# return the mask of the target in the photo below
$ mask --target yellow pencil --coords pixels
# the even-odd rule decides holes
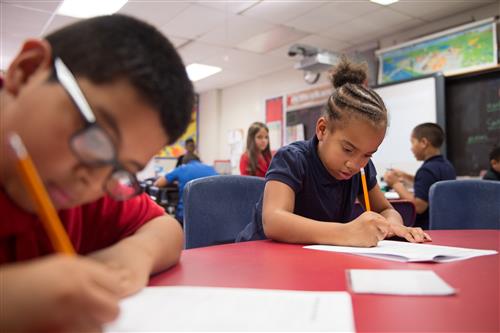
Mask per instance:
[[[371,211],[370,203],[369,199],[367,185],[365,172],[363,167],[360,170],[361,174],[361,178],[363,191],[365,204],[366,211]]]
[[[19,135],[12,133],[9,137],[9,143],[16,155],[18,162],[17,168],[20,175],[23,180],[26,189],[30,194],[36,205],[37,212],[39,217],[42,222],[44,227],[55,250],[62,253],[74,255],[75,251],[51,201],[47,192],[33,163]]]

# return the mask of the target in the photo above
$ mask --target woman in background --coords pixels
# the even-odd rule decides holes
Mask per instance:
[[[246,150],[241,157],[240,162],[240,169],[241,175],[246,175],[264,177],[270,164],[272,156],[271,155],[269,137],[269,131],[266,125],[260,122],[254,122],[248,130]]]

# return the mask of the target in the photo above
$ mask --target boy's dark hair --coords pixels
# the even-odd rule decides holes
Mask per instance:
[[[418,140],[425,138],[430,142],[432,146],[436,148],[440,148],[444,140],[444,136],[445,136],[444,132],[440,126],[434,123],[425,123],[418,125],[414,128],[412,132],[412,136]]]
[[[490,162],[491,160],[500,161],[500,146],[495,146],[491,152],[490,151],[489,157]]]
[[[189,138],[185,140],[185,145],[187,145],[189,143],[193,143],[194,145],[194,139],[193,138]]]
[[[116,80],[125,79],[135,88],[143,99],[160,113],[161,123],[168,137],[168,144],[175,142],[186,129],[191,117],[194,97],[192,85],[186,73],[184,65],[172,44],[154,27],[137,19],[127,16],[114,14],[110,16],[101,16],[78,22],[52,33],[46,37],[52,48],[54,57],[60,57],[76,77],[84,77],[96,84],[109,83]]]
[[[343,56],[340,61],[330,72],[331,80],[334,90],[330,97],[324,110],[324,114],[332,121],[334,125],[341,125],[340,121],[348,118],[352,116],[358,116],[371,121],[374,125],[387,127],[387,111],[383,101],[377,93],[366,86],[367,76],[367,64],[355,64],[349,61],[347,57]]]

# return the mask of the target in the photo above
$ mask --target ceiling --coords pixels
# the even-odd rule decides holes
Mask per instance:
[[[212,1],[130,0],[119,12],[138,17],[154,25],[168,37],[180,53],[186,65],[195,62],[222,67],[222,71],[211,77],[196,82],[195,86],[198,92],[225,87],[277,71],[292,67],[298,59],[288,57],[287,52],[290,44],[301,43],[338,52],[355,47],[401,31],[424,25],[436,20],[486,5],[500,0],[403,0],[388,6],[379,5],[366,0],[334,1],[275,1]],[[43,35],[79,19],[54,14],[62,0],[0,0],[1,69],[5,68],[16,53],[24,39]]]

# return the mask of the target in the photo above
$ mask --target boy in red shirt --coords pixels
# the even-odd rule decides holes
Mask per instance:
[[[153,27],[135,19],[120,15],[112,15],[81,21],[51,34],[44,39],[26,41],[6,72],[0,92],[0,277],[0,331],[95,331],[118,315],[118,300],[145,287],[150,274],[170,267],[178,261],[182,247],[182,231],[178,223],[141,192],[135,175],[161,147],[176,140],[186,129],[192,109],[193,91],[181,60],[171,43]],[[55,254],[38,218],[32,201],[16,171],[14,154],[8,147],[6,137],[14,132],[20,135],[32,158],[76,250],[80,256],[71,257]]]

